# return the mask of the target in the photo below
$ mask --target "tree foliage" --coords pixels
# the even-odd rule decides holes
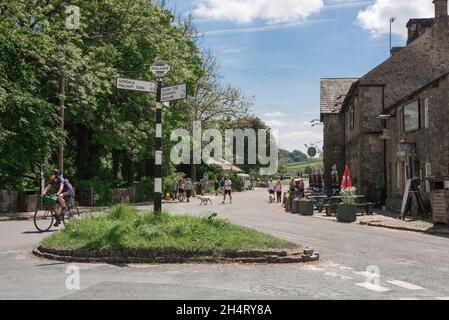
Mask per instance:
[[[192,121],[199,120],[206,126],[217,126],[246,116],[253,100],[231,86],[223,84],[215,57],[208,51],[201,52],[196,42],[197,36],[191,17],[181,18],[165,8],[164,3],[147,0],[0,0],[0,188],[25,188],[22,180],[26,180],[29,186],[37,187],[34,178],[42,165],[47,168],[55,165],[59,142],[65,142],[65,175],[73,177],[74,181],[108,179],[116,184],[132,184],[135,179],[152,176],[155,138],[155,96],[151,94],[123,91],[115,89],[115,79],[119,77],[155,81],[149,69],[154,60],[163,59],[173,68],[165,80],[166,85],[187,83],[189,99],[183,102],[176,102],[165,108],[163,117],[164,175],[174,174],[175,170],[169,160],[171,143],[169,137],[172,129],[189,127]],[[66,24],[69,14],[65,10],[72,5],[79,6],[81,15],[79,29],[67,29]],[[59,105],[62,98],[65,104],[65,129],[60,129]],[[61,78],[65,87],[65,95],[60,94]]]

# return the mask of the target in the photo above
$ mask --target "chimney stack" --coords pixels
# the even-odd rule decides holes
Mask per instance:
[[[433,0],[433,2],[435,5],[435,17],[437,21],[443,18],[443,19],[448,17],[448,0]]]

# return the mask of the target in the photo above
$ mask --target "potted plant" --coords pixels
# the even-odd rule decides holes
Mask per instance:
[[[302,215],[307,215],[309,216],[314,214],[314,202],[308,199],[304,198],[299,201],[299,213]]]
[[[299,214],[300,212],[300,203],[299,199],[293,199],[292,204],[291,212],[295,214]]]
[[[356,189],[357,188],[353,187],[342,189],[341,193],[342,199],[342,203],[338,205],[337,212],[337,220],[344,222],[355,222],[357,218],[357,206],[354,202],[354,197],[356,193]]]

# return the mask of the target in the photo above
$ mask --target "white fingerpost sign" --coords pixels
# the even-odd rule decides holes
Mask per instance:
[[[171,68],[165,61],[161,60],[157,61],[150,67],[150,70],[156,78],[163,78],[170,72]]]
[[[186,84],[183,84],[175,86],[162,88],[161,93],[161,100],[162,102],[166,102],[185,99],[187,98],[187,95]]]
[[[117,88],[120,89],[136,91],[155,93],[157,92],[157,84],[153,82],[144,81],[136,80],[131,79],[117,78]]]

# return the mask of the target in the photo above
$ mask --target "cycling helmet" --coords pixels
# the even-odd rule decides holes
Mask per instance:
[[[56,169],[52,169],[54,170],[51,170],[50,174],[53,174],[57,176],[60,176],[60,170]]]

